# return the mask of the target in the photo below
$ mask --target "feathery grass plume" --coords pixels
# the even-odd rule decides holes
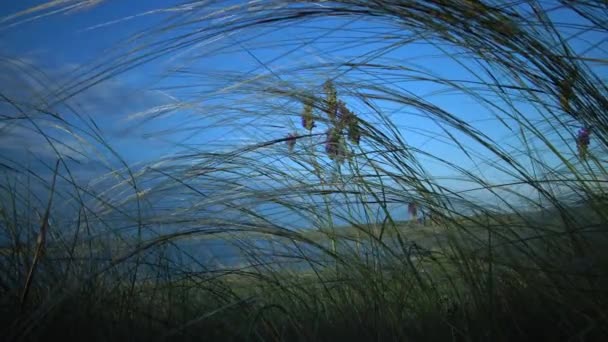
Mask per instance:
[[[297,134],[295,133],[288,133],[286,139],[286,144],[288,147],[289,152],[293,152],[296,142],[297,138]]]
[[[348,127],[348,137],[350,141],[356,145],[360,144],[361,137],[361,133],[360,128],[357,122],[356,117],[355,119],[351,121]]]
[[[341,134],[339,130],[334,127],[330,127],[326,132],[325,151],[329,158],[332,160],[340,161],[340,159],[344,154],[344,150],[343,152],[344,147],[341,140]]]
[[[326,97],[325,102],[326,100],[326,112],[331,122],[335,122],[338,108],[338,104],[337,93],[333,80],[329,79],[324,83],[323,87]]]
[[[343,128],[348,126],[351,120],[353,120],[354,114],[347,108],[345,103],[341,100],[338,100],[336,114],[336,124],[335,124],[338,129],[343,129]]]
[[[304,102],[304,106],[301,117],[301,123],[302,127],[309,131],[310,131],[317,126],[314,120],[313,107],[312,100],[307,98]]]
[[[345,102],[341,100],[338,100],[337,111],[337,115],[335,124],[335,128],[341,132],[346,128],[346,133],[349,140],[354,144],[359,145],[360,141],[361,135],[358,123],[358,119],[356,115],[352,111],[348,109]]]

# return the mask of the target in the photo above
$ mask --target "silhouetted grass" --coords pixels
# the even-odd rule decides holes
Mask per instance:
[[[166,20],[123,41],[96,60],[32,91],[31,103],[0,93],[5,109],[0,130],[21,129],[41,138],[55,160],[38,156],[38,168],[4,155],[0,161],[4,173],[0,191],[0,272],[2,336],[7,340],[212,340],[331,341],[337,340],[460,341],[604,341],[608,336],[608,246],[605,157],[607,132],[608,94],[601,68],[606,64],[602,42],[590,42],[586,49],[603,55],[590,57],[571,46],[586,32],[605,33],[608,8],[603,1],[512,2],[494,1],[276,1],[252,3],[201,1],[168,8]],[[123,122],[131,134],[150,122],[167,123],[170,116],[184,115],[198,137],[220,133],[222,139],[175,143],[175,153],[137,166],[126,162],[89,117],[70,104],[84,91],[146,63],[172,61],[165,77],[175,76],[174,83],[157,86],[175,101],[129,115]],[[473,116],[434,98],[436,94],[455,95],[483,106],[516,143],[493,136]],[[458,66],[459,78],[399,57],[397,49],[416,48],[418,43],[430,47]],[[0,28],[92,6],[87,1],[52,2],[1,20]],[[260,64],[256,70],[209,70],[194,63],[237,51],[246,53]],[[105,163],[108,172],[93,181],[78,181],[75,153]],[[413,202],[428,216],[424,224],[397,217]],[[256,55],[263,48],[287,48],[284,55],[265,62]],[[560,23],[550,16],[558,10],[578,16],[580,24]],[[306,39],[277,37],[268,32],[299,28]],[[413,135],[444,146],[448,153],[409,142]],[[302,52],[309,58],[280,66],[274,62]],[[403,85],[433,84],[436,88],[427,95]],[[575,134],[581,128],[591,128],[590,143]],[[185,128],[175,128],[148,134],[153,139]],[[213,258],[213,243],[231,255]],[[66,134],[59,139],[51,127],[60,127]],[[77,138],[81,151],[67,142]],[[325,39],[325,50],[314,51]]]

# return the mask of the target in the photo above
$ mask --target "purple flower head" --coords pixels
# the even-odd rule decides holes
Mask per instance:
[[[351,117],[351,113],[349,109],[347,108],[345,103],[339,99],[337,107],[336,118],[340,123],[344,125],[348,124],[349,121]]]
[[[331,129],[328,129],[326,133],[325,150],[329,157],[332,159],[337,155],[337,150],[338,136],[335,132],[335,130],[330,128]]]
[[[358,120],[355,114],[347,108],[345,103],[339,100],[338,105],[336,125],[338,129],[346,128],[348,137],[351,142],[357,145],[359,144],[361,135],[358,124]]]
[[[325,145],[325,150],[331,160],[335,160],[342,161],[346,155],[345,147],[341,139],[340,131],[334,128],[330,128],[327,132],[326,140]]]
[[[586,128],[583,128],[579,129],[577,137],[579,144],[588,145],[589,145],[590,141],[590,133],[591,135],[590,129],[585,127]]]
[[[584,159],[586,156],[588,151],[588,147],[590,143],[590,136],[591,132],[590,128],[586,127],[579,129],[576,141],[579,154],[580,157]]]

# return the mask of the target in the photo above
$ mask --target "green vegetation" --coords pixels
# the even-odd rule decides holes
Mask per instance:
[[[0,88],[1,104],[16,114],[1,116],[3,131],[19,117],[53,149],[57,162],[37,169],[3,156],[0,189],[0,335],[5,341],[70,340],[102,341],[213,340],[264,341],[604,341],[608,340],[608,204],[606,198],[608,122],[608,89],[601,73],[608,60],[583,54],[571,46],[578,35],[563,33],[567,29],[606,35],[608,10],[605,0],[506,3],[492,0],[444,1],[262,1],[255,4],[232,2],[219,7],[200,2],[171,12],[171,19],[133,37],[47,92],[43,102],[32,97],[31,104],[9,98]],[[215,150],[192,145],[141,166],[127,164],[84,114],[66,104],[89,87],[158,58],[172,57],[203,42],[234,38],[230,35],[302,24],[322,40],[324,31],[354,35],[332,41],[337,51],[361,40],[355,27],[314,26],[327,17],[338,22],[357,20],[383,29],[366,33],[376,45],[366,55],[274,69],[267,65],[254,73],[207,73],[211,86],[177,97],[170,113],[193,112],[204,119],[197,134],[235,129],[251,140],[237,145],[238,138]],[[438,93],[455,94],[482,105],[518,144],[508,145],[476,126],[472,118],[401,87],[412,81],[435,84]],[[453,79],[388,55],[389,50],[416,42],[428,44],[468,72]],[[51,123],[82,143],[85,151],[111,170],[93,182],[81,182],[72,171],[77,168],[63,152],[67,146],[41,122]],[[430,135],[459,153],[453,160],[408,142],[407,129]],[[434,124],[441,133],[403,127],[390,112],[397,108]],[[412,202],[428,214],[425,224],[399,217]],[[193,59],[219,55],[238,45],[232,42],[200,52]],[[560,23],[550,18],[556,10],[578,15],[580,24]],[[168,114],[160,107],[135,115],[153,122]],[[52,2],[19,15],[38,15],[66,4]],[[211,256],[214,242],[235,255],[233,259]],[[182,65],[170,70],[184,77],[202,76]],[[69,117],[81,118],[87,128],[73,124]],[[467,184],[467,189],[455,189],[450,184]],[[58,103],[68,114],[54,112]],[[309,43],[293,43],[301,50]]]

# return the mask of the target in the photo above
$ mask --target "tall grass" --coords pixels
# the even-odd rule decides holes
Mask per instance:
[[[166,9],[163,21],[122,41],[87,66],[78,67],[57,80],[19,63],[19,71],[38,82],[32,94],[21,98],[0,89],[4,109],[1,130],[38,137],[52,154],[33,153],[30,163],[10,155],[2,156],[1,237],[2,334],[8,341],[49,339],[128,340],[435,340],[439,341],[604,340],[608,335],[606,170],[608,92],[601,71],[607,62],[601,39],[583,45],[582,37],[605,35],[607,7],[604,1],[355,1],[263,1],[253,3],[196,1]],[[150,133],[150,139],[191,130],[198,138],[175,143],[172,154],[141,164],[130,164],[90,117],[73,105],[81,94],[139,67],[157,62],[168,66],[155,88],[171,95],[172,102],[131,114],[123,123],[131,133],[141,132],[147,123],[166,125],[178,116],[188,125]],[[91,1],[66,1],[34,7],[0,21],[5,28],[81,9],[95,10]],[[210,70],[197,62],[239,52],[260,63],[254,70]],[[456,69],[450,73],[421,63],[399,53],[422,46],[437,52]],[[78,178],[76,156],[96,161],[108,170],[94,180]],[[449,95],[485,109],[481,118],[441,102],[435,95]],[[414,203],[430,217],[425,224],[403,219],[409,203]],[[591,145],[577,143],[576,130],[591,126]],[[489,120],[508,134],[507,139],[492,135],[482,120]],[[557,12],[577,17],[576,23],[560,22],[553,15]],[[279,55],[268,60],[265,49],[279,49]],[[288,32],[288,41],[275,33]]]

